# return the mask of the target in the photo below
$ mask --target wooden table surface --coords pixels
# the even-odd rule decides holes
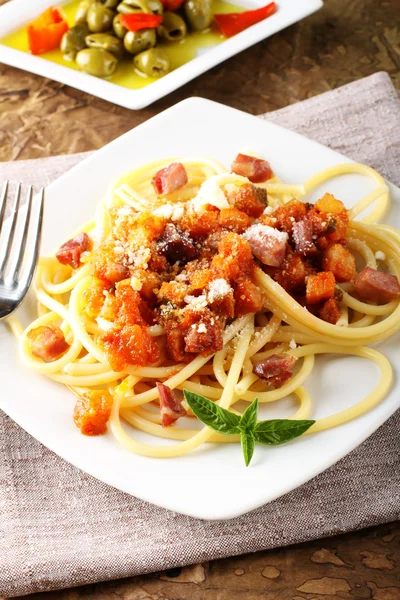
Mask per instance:
[[[256,114],[273,110],[340,86],[380,70],[387,71],[400,90],[400,0],[326,0],[324,8],[312,16],[233,58],[144,110],[134,112],[115,106],[63,85],[0,64],[0,161],[27,159],[96,149],[183,98],[201,96]],[[321,540],[293,547],[227,559],[151,575],[46,594],[49,599],[72,600],[86,595],[97,600],[118,597],[126,600],[229,600],[242,599],[316,600],[347,599],[400,600],[400,523],[394,523],[330,539]]]

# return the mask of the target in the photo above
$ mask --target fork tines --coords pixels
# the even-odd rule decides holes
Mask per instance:
[[[37,210],[33,210],[33,186],[28,186],[26,203],[20,208],[22,192],[22,185],[18,183],[14,194],[10,194],[10,185],[8,180],[4,185],[0,201],[0,283],[4,283],[6,279],[12,287],[20,288],[21,293],[26,293],[32,279],[38,260],[43,217],[44,187],[40,190]],[[5,220],[9,214],[10,218]]]

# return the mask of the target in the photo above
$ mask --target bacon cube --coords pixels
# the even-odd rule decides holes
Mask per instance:
[[[278,267],[283,263],[285,256],[286,248],[286,244],[288,240],[288,234],[268,226],[258,223],[250,227],[242,236],[249,242],[252,253],[257,258],[264,264],[269,266]]]
[[[267,161],[243,154],[239,153],[232,164],[231,168],[232,172],[247,178],[253,183],[259,183],[264,182],[273,177],[273,173],[269,163]]]
[[[355,289],[362,300],[366,300],[368,302],[374,302],[378,304],[384,304],[400,297],[400,287],[399,280],[394,275],[376,270],[368,266],[360,273],[359,273],[355,281]]]
[[[155,190],[158,195],[164,195],[169,194],[186,185],[188,179],[186,170],[182,163],[171,163],[171,164],[157,172],[152,179],[152,183]]]

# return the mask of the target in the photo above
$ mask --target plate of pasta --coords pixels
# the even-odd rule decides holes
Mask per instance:
[[[42,253],[33,287],[24,305],[0,329],[3,391],[0,407],[33,436],[68,461],[106,483],[159,506],[206,520],[237,517],[303,484],[354,449],[388,419],[400,405],[398,384],[400,328],[400,191],[370,167],[356,163],[297,134],[238,111],[196,97],[184,101],[114,141],[48,187]]]

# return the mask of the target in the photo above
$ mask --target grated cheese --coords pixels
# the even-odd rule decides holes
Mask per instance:
[[[271,237],[280,242],[286,243],[289,237],[287,233],[263,224],[258,223],[253,225],[244,232],[243,237],[248,241],[257,241],[255,240],[263,241],[267,238],[271,238]]]
[[[225,208],[229,208],[229,204],[226,197],[219,184],[218,180],[222,177],[219,174],[203,182],[197,195],[189,204],[194,208],[195,212],[199,213],[204,212],[204,208],[208,203],[220,209]]]
[[[375,251],[375,258],[378,260],[382,260],[383,262],[386,258],[386,257],[385,253],[381,251],[377,251],[376,253]]]
[[[183,298],[185,303],[197,308],[205,308],[207,305],[207,296],[203,295],[197,297],[192,295],[187,295]]]
[[[220,278],[213,281],[209,284],[208,299],[209,302],[212,303],[218,298],[224,297],[232,291],[232,289],[225,279]]]

